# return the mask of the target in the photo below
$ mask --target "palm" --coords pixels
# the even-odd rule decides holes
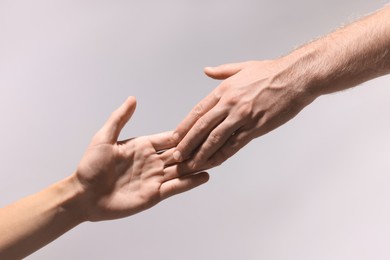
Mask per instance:
[[[77,176],[84,189],[88,192],[89,203],[85,209],[88,219],[94,221],[125,217],[146,209],[156,204],[163,199],[173,195],[190,189],[207,181],[207,173],[184,177],[179,177],[191,172],[188,171],[179,171],[173,166],[166,168],[172,156],[172,150],[161,153],[157,153],[161,150],[172,148],[174,144],[171,139],[172,133],[168,132],[155,135],[135,138],[119,142],[117,140],[120,131],[132,114],[132,107],[128,106],[117,110],[102,129],[96,134],[79,165],[77,171]]]

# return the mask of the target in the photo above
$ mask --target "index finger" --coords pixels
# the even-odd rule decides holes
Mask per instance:
[[[167,131],[169,132],[165,132],[152,135],[148,136],[148,138],[151,143],[156,151],[157,152],[168,149],[172,148],[177,145],[177,143],[172,137],[173,131]]]
[[[215,106],[218,102],[219,100],[220,99],[216,96],[214,91],[213,91],[208,95],[194,107],[191,111],[177,127],[173,134],[173,140],[177,141],[179,143],[187,134],[199,119]]]

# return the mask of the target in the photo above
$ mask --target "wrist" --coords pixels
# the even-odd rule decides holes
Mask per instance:
[[[306,48],[296,50],[291,53],[276,60],[279,65],[278,73],[274,78],[278,84],[289,87],[293,90],[294,94],[303,105],[306,106],[323,94],[319,85],[322,80],[322,72],[316,64],[316,59],[320,57],[319,50],[309,47],[304,47]]]
[[[84,211],[84,191],[76,176],[73,174],[55,185],[55,191],[58,199],[57,204],[57,213],[65,216],[69,221],[69,223],[76,225],[86,221],[86,215]]]

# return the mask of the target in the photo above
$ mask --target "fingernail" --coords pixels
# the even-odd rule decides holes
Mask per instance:
[[[173,158],[177,161],[179,161],[181,159],[181,155],[180,151],[178,151],[176,150],[173,154]]]
[[[176,131],[173,135],[173,139],[176,141],[179,141],[180,137],[178,133]]]

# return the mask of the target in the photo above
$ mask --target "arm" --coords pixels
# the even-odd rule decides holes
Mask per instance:
[[[262,61],[252,61],[205,68],[205,73],[215,79],[223,79],[222,83],[205,98],[199,102],[181,123],[176,128],[173,139],[179,142],[173,157],[178,161],[186,161],[182,164],[189,169],[210,168],[220,164],[239,150],[253,139],[269,132],[290,120],[319,96],[349,88],[366,81],[389,73],[390,67],[390,7],[386,7],[377,12],[336,31],[320,39],[305,45],[286,56],[274,60]]]
[[[192,174],[181,170],[179,175],[176,165],[168,166],[172,157],[172,149],[163,153],[159,151],[171,148],[176,144],[171,141],[172,132],[130,139],[123,141],[117,141],[120,132],[135,110],[135,98],[129,98],[119,109],[114,112],[103,127],[94,137],[74,174],[67,178],[36,194],[23,199],[0,210],[0,259],[19,259],[24,257],[44,246],[74,227],[85,221],[98,221],[126,217],[144,210],[173,195],[187,191],[206,182],[209,178],[207,173]]]

